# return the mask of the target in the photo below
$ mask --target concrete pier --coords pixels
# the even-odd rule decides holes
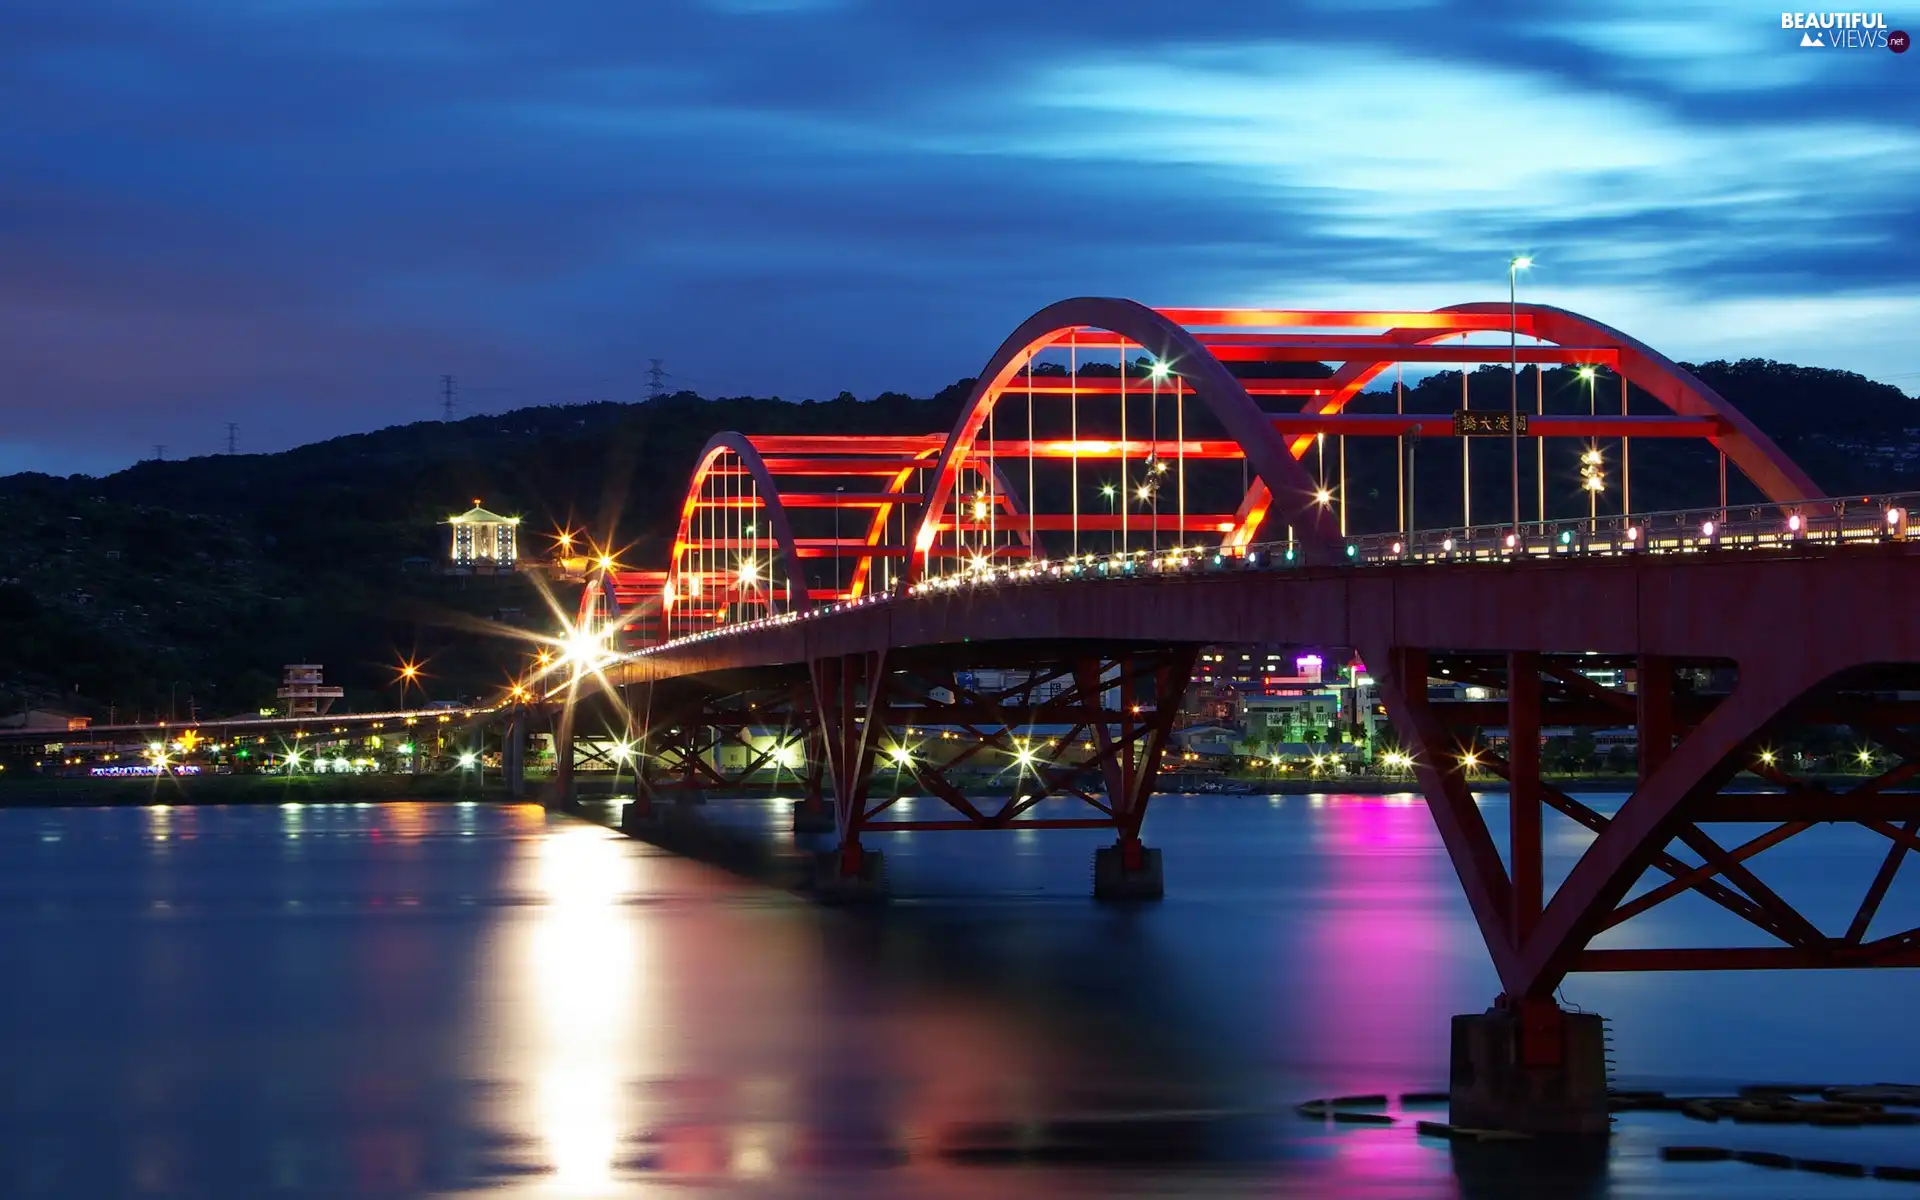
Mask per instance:
[[[1597,1014],[1565,1012],[1549,1001],[1531,1003],[1519,1008],[1494,1007],[1483,1013],[1458,1015],[1453,1018],[1450,1081],[1450,1123],[1457,1127],[1541,1134],[1604,1136],[1609,1129],[1603,1021]]]
[[[1164,882],[1161,849],[1136,846],[1134,853],[1137,858],[1136,865],[1129,867],[1123,847],[1116,845],[1095,849],[1093,869],[1093,895],[1096,900],[1105,902],[1156,901],[1164,898]]]
[[[832,809],[816,801],[803,800],[792,802],[792,831],[797,834],[833,833],[836,829],[836,815]]]
[[[837,848],[815,854],[812,889],[817,899],[824,904],[858,904],[884,901],[888,895],[883,852],[862,849],[856,871],[848,874],[842,850]]]

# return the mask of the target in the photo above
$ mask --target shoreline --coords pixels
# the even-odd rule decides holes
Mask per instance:
[[[515,802],[497,773],[479,779],[464,771],[414,775],[227,775],[108,779],[49,777],[0,780],[0,808],[315,803],[399,801],[446,802]],[[1417,782],[1405,777],[1350,776],[1341,778],[1252,780],[1170,774],[1156,790],[1157,794],[1239,798],[1304,795],[1420,795]],[[1637,787],[1634,777],[1582,776],[1544,781],[1562,792],[1629,794]],[[579,798],[604,800],[632,795],[632,777],[606,778],[575,776]],[[791,780],[760,786],[714,790],[704,794],[712,799],[799,798],[800,790]],[[956,779],[964,791],[986,794],[1005,793],[1006,784],[984,775],[976,780]],[[1767,794],[1781,791],[1756,779],[1737,779],[1724,790],[1734,793]],[[1861,780],[1858,776],[1809,776],[1800,783],[1842,789]],[[548,783],[546,777],[529,778],[519,802],[540,803]],[[1510,789],[1505,780],[1470,781],[1475,795],[1505,795]],[[664,790],[659,802],[673,804],[677,794]]]

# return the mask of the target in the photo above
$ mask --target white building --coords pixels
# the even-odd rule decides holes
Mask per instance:
[[[454,573],[506,573],[516,570],[518,517],[504,517],[484,509],[476,498],[473,509],[449,517],[447,523],[451,528],[449,551],[449,569]]]

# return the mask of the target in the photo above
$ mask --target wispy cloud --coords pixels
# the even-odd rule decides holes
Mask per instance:
[[[21,447],[57,469],[183,441],[240,418],[259,447],[430,413],[441,371],[516,402],[639,394],[646,357],[711,390],[820,394],[934,387],[972,369],[1031,310],[1066,293],[1124,293],[1149,301],[1440,304],[1503,291],[1506,255],[1535,252],[1534,297],[1586,310],[1686,358],[1758,352],[1907,379],[1920,368],[1909,337],[1920,302],[1920,60],[1803,52],[1770,14],[1692,0],[1598,0],[1575,13],[1514,3],[1089,0],[980,0],[957,6],[794,0],[673,0],[528,6],[503,0],[305,0],[301,3],[84,1],[8,6],[1,19],[0,128],[0,387],[27,400],[14,417]]]

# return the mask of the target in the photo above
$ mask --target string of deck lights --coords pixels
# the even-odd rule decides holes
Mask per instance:
[[[1790,505],[1755,505],[1754,512],[1788,507],[1788,516],[1728,523],[1723,509],[1682,511],[1588,520],[1525,524],[1517,534],[1507,525],[1476,530],[1367,535],[1345,541],[1345,560],[1352,566],[1435,563],[1510,562],[1517,557],[1608,556],[1738,550],[1791,550],[1804,545],[1859,544],[1906,539],[1918,493],[1903,493],[1876,499],[1806,501]],[[1295,541],[1217,548],[1182,546],[1159,552],[1142,549],[1103,554],[1089,553],[1010,566],[976,554],[956,573],[922,580],[899,593],[873,593],[805,610],[786,611],[689,634],[623,655],[607,648],[603,635],[580,642],[596,671],[621,660],[655,654],[670,648],[894,602],[970,588],[1068,580],[1117,579],[1153,574],[1289,568],[1302,561]]]

